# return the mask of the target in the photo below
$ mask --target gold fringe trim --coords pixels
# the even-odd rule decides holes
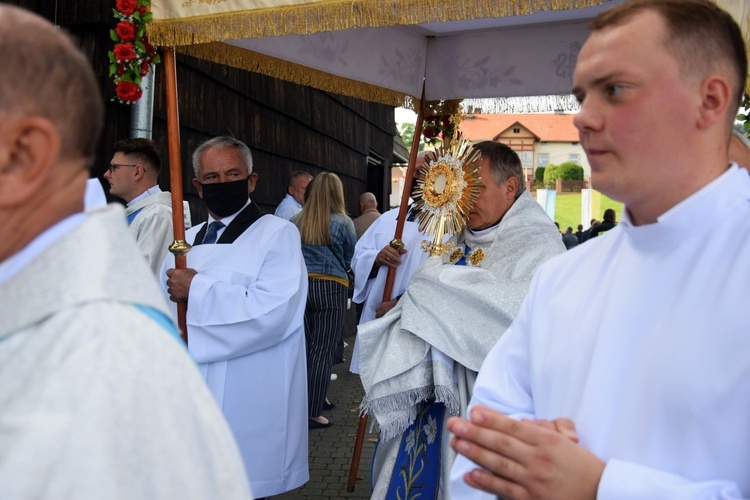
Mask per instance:
[[[328,92],[354,97],[395,107],[411,103],[405,94],[362,82],[337,76],[248,50],[223,43],[215,42],[207,44],[177,47],[177,51],[183,54],[280,79],[294,83],[311,87]]]
[[[377,27],[524,15],[542,11],[592,7],[604,4],[604,0],[322,0],[312,4],[240,11],[214,15],[177,19],[155,20],[147,25],[150,41],[157,46],[186,46],[177,48],[180,52],[216,62],[336,93],[413,109],[418,107],[417,101],[408,96],[276,59],[246,50],[222,44],[210,44],[228,39],[255,38],[293,34],[304,34],[361,27]],[[747,49],[750,54],[750,18],[745,20],[743,30]],[[750,96],[750,76],[745,81],[745,93]],[[187,48],[194,44],[205,44],[198,47]]]
[[[151,42],[160,46],[178,46],[200,44],[230,39],[253,38],[322,32],[364,27],[377,27],[487,18],[511,17],[539,12],[591,7],[602,5],[605,0],[321,0],[310,4],[242,10],[225,13],[185,18],[155,19],[148,26],[148,32]]]

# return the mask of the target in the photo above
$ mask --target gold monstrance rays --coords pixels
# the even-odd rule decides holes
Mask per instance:
[[[430,256],[438,256],[451,251],[455,247],[453,243],[443,243],[445,235],[455,234],[461,231],[479,195],[481,184],[479,159],[481,154],[467,140],[460,138],[453,140],[447,140],[435,150],[433,154],[427,157],[424,165],[420,170],[420,178],[414,193],[415,205],[418,211],[417,217],[420,231],[433,235],[433,242],[423,241],[422,250],[430,252]]]

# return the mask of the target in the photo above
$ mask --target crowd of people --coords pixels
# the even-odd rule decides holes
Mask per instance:
[[[296,489],[309,481],[308,432],[335,425],[324,413],[336,406],[327,398],[336,351],[341,349],[349,288],[359,324],[350,371],[359,374],[365,394],[361,406],[381,432],[372,467],[373,498],[745,498],[750,495],[749,320],[742,307],[750,290],[750,175],[750,143],[732,129],[749,66],[741,32],[730,16],[708,0],[630,0],[599,13],[577,59],[572,89],[582,106],[574,121],[591,166],[593,187],[625,205],[618,224],[614,210],[605,210],[602,223],[561,232],[525,188],[519,154],[499,141],[478,142],[480,192],[448,254],[431,256],[423,251],[415,206],[409,206],[401,240],[394,240],[398,208],[380,214],[374,193],[362,193],[356,220],[346,215],[343,183],[335,173],[292,172],[275,215],[264,214],[253,200],[258,177],[250,148],[236,137],[208,138],[192,152],[193,184],[208,211],[208,220],[187,230],[187,266],[178,268],[166,250],[173,239],[171,197],[157,187],[161,161],[153,140],[128,139],[117,142],[105,176],[110,192],[126,203],[103,206],[99,184],[87,181],[103,122],[103,101],[91,66],[68,36],[42,18],[16,7],[0,4],[0,118],[0,498],[264,498]],[[186,306],[186,333],[177,330],[177,303]],[[417,167],[436,159],[433,153],[422,152]],[[385,295],[387,275],[395,271],[392,293]]]

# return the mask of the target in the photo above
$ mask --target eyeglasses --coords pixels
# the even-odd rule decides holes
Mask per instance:
[[[124,167],[135,167],[139,165],[137,164],[110,164],[108,170],[112,175],[117,169],[117,168]]]

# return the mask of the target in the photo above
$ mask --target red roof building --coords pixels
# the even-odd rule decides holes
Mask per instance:
[[[474,142],[489,140],[505,143],[519,153],[527,179],[533,176],[536,167],[573,161],[583,166],[585,178],[590,176],[590,168],[582,148],[579,143],[578,131],[573,124],[574,114],[473,114],[460,121],[459,128],[464,137]]]

